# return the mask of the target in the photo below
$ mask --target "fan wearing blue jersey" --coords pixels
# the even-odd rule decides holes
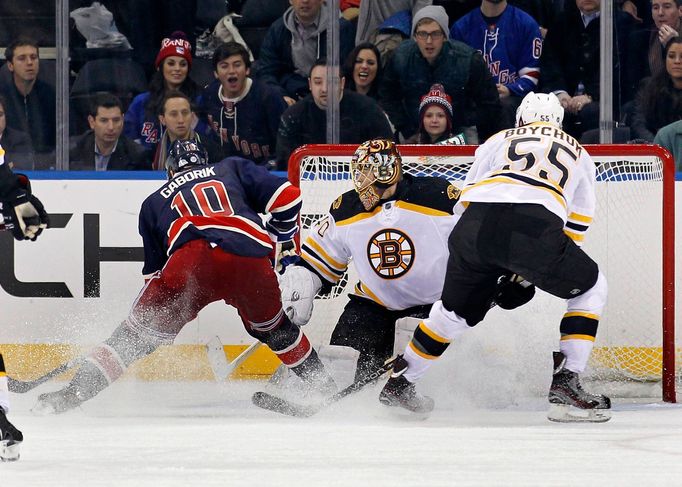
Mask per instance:
[[[206,151],[200,143],[192,140],[175,141],[166,161],[169,181],[143,201],[140,212],[139,229],[144,245],[144,273],[146,281],[128,316],[109,338],[92,350],[69,384],[61,390],[40,395],[36,411],[59,413],[75,407],[93,397],[121,376],[132,363],[150,354],[163,344],[170,344],[185,325],[210,303],[221,300],[237,309],[247,332],[270,347],[280,360],[314,389],[329,392],[335,389],[334,381],[327,373],[304,333],[287,318],[283,311],[277,279],[269,257],[277,246],[292,241],[298,230],[298,217],[301,204],[300,190],[251,161],[236,157],[227,158],[218,164],[208,165]],[[270,215],[265,225],[260,214]]]
[[[515,112],[522,99],[527,93],[536,89],[540,74],[540,59],[543,41],[539,25],[528,13],[507,3],[507,0],[482,0],[480,8],[473,10],[453,24],[450,31],[450,37],[465,43],[481,53],[495,81],[504,112],[506,126],[512,127]]]

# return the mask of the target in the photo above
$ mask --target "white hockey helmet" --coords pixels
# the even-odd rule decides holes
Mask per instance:
[[[564,110],[557,96],[551,92],[550,94],[529,92],[522,100],[516,112],[516,128],[534,122],[544,122],[555,126],[561,128],[564,115]]]
[[[372,139],[361,144],[355,152],[351,160],[351,174],[355,188],[364,207],[368,211],[374,208],[378,203],[383,192],[388,188],[402,179],[402,159],[397,147],[394,142],[388,139]]]

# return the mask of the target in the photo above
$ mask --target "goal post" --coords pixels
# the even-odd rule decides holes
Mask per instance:
[[[605,145],[585,145],[597,166],[597,208],[594,221],[586,237],[585,249],[605,273],[609,286],[608,300],[600,324],[589,371],[595,378],[620,381],[660,382],[662,399],[667,402],[676,402],[676,376],[680,374],[682,348],[675,339],[675,187],[675,164],[669,152],[656,145]],[[302,190],[301,228],[303,237],[314,222],[325,214],[336,197],[353,187],[350,175],[350,160],[357,146],[340,144],[314,144],[300,147],[289,157],[288,179]],[[399,145],[405,173],[422,176],[442,176],[460,187],[472,161],[477,146],[416,145]],[[311,324],[305,331],[315,344],[327,344],[332,330],[347,301],[347,295],[357,280],[351,264],[348,274],[329,296],[317,300]],[[549,320],[557,324],[551,331],[555,342],[563,301],[549,296],[538,296],[529,304],[504,316],[524,325],[534,326],[533,330],[553,328],[543,325]]]

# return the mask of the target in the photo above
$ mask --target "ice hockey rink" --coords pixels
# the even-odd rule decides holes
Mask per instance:
[[[625,486],[682,486],[682,407],[653,400],[615,399],[612,421],[601,424],[555,424],[546,420],[547,363],[523,372],[494,364],[478,372],[463,370],[468,362],[444,359],[419,386],[436,398],[436,409],[427,420],[412,420],[396,416],[377,402],[379,385],[367,388],[308,419],[286,417],[256,408],[250,402],[251,394],[267,385],[262,381],[151,383],[122,380],[80,408],[59,416],[34,416],[29,411],[39,393],[59,387],[60,383],[48,383],[24,395],[12,394],[13,408],[10,417],[26,436],[19,462],[0,464],[0,487],[78,486],[294,486],[559,486],[602,485]]]

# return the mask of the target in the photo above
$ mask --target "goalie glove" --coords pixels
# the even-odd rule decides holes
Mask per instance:
[[[514,309],[525,304],[533,298],[535,293],[535,286],[517,274],[503,274],[498,280],[494,298],[494,302],[503,309],[509,310]]]
[[[312,314],[315,296],[322,287],[322,282],[319,276],[302,266],[289,266],[283,274],[279,276],[279,282],[282,293],[282,303],[284,311],[292,322],[298,326],[302,326],[308,323]]]

